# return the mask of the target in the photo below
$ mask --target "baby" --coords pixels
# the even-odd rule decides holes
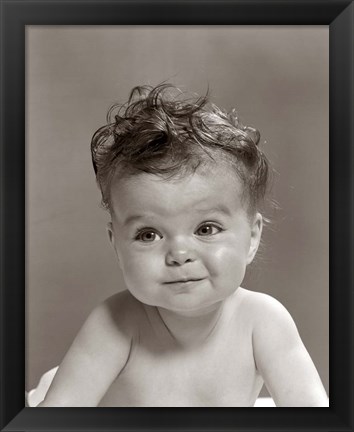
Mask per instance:
[[[301,340],[291,316],[281,304],[270,296],[240,288],[247,266],[253,261],[259,245],[262,231],[262,217],[259,210],[267,188],[268,162],[258,146],[260,135],[255,129],[241,125],[234,111],[226,114],[205,98],[189,99],[170,84],[164,84],[153,88],[146,86],[133,88],[128,104],[110,110],[107,124],[98,130],[93,137],[91,146],[94,169],[102,194],[102,202],[111,215],[107,230],[128,290],[113,295],[92,311],[63,360],[41,407],[253,407],[264,383],[278,407],[328,407],[327,396],[315,367]]]

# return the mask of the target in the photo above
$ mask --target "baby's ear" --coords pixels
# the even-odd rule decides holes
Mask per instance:
[[[263,219],[261,214],[257,213],[254,218],[252,222],[251,229],[251,235],[250,246],[247,261],[247,265],[251,263],[253,260],[255,256],[259,246],[263,227]]]
[[[120,265],[120,262],[119,258],[115,245],[115,237],[114,233],[113,226],[112,222],[108,222],[107,226],[106,228],[110,244],[111,244],[116,255],[118,260],[118,264]]]
[[[110,242],[114,249],[115,243],[114,235],[113,231],[113,227],[112,222],[108,222],[106,229],[107,229],[107,232],[109,239]]]

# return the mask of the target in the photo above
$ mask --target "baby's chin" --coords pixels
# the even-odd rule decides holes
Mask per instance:
[[[133,296],[140,302],[146,305],[169,311],[184,316],[200,316],[218,309],[224,302],[226,300],[233,295],[237,288],[235,288],[222,295],[203,298],[198,298],[198,296],[194,296],[189,293],[180,294],[171,298],[158,298],[156,299],[142,295],[133,291],[130,291]]]
[[[188,306],[190,307],[166,308],[162,306],[158,306],[159,309],[163,309],[181,317],[200,317],[208,314],[218,310],[222,305],[224,301],[220,301],[212,303],[205,305],[199,305],[196,307]]]

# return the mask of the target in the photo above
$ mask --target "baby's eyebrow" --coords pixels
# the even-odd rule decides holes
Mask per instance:
[[[222,205],[218,205],[218,206],[210,208],[203,208],[197,209],[195,210],[199,213],[208,213],[206,214],[213,213],[222,213],[227,215],[231,215],[231,213],[230,209],[226,206]]]
[[[218,205],[210,208],[199,208],[192,209],[195,211],[200,214],[222,213],[223,214],[227,215],[231,215],[231,210],[226,206],[222,205]],[[138,221],[147,217],[147,215],[140,215],[136,214],[138,215],[130,215],[124,220],[123,225],[126,226],[133,223]]]
[[[125,225],[125,226],[133,223],[139,220],[143,219],[144,216],[142,215],[130,215],[124,220],[123,225]]]

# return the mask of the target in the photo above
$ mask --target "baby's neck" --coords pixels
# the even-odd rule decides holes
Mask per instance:
[[[223,314],[227,300],[224,300],[205,309],[187,313],[178,312],[158,307],[157,309],[162,320],[171,335],[178,344],[186,347],[189,346],[196,346],[205,342],[213,333],[213,331],[217,326]]]

